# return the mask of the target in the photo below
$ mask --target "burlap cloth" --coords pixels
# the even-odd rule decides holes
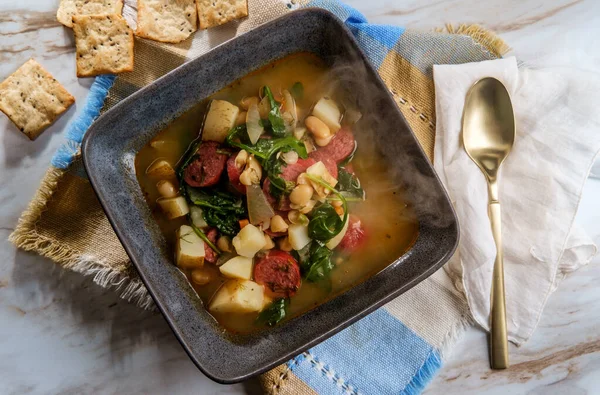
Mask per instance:
[[[76,149],[71,161],[63,168],[51,166],[45,175],[38,190],[26,211],[22,215],[10,240],[20,248],[46,256],[62,267],[93,277],[93,281],[102,287],[111,288],[123,298],[147,309],[153,309],[153,303],[107,219],[84,172],[79,153]],[[434,63],[459,63],[500,57],[508,48],[501,40],[481,27],[460,25],[457,29],[448,26],[436,32],[407,31],[402,36],[401,53],[390,51],[384,59],[378,71],[395,98],[400,109],[428,156],[432,158],[435,133],[434,89],[431,68]],[[160,43],[139,38],[135,39],[135,70],[118,76],[110,89],[100,112],[103,113],[131,94],[187,61],[200,55],[223,42],[302,5],[300,1],[262,0],[249,0],[249,17],[243,21],[196,33],[186,41],[176,45]],[[307,389],[303,383],[295,383],[298,378],[287,378],[283,365],[261,376],[265,391],[288,394],[300,393]],[[130,24],[135,24],[135,3],[127,0],[124,15]],[[457,52],[452,51],[455,46],[462,48]]]

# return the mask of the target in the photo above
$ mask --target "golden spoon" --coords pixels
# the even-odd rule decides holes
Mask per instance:
[[[504,369],[508,367],[508,349],[506,315],[501,224],[501,210],[498,193],[498,173],[501,165],[511,150],[515,137],[515,123],[514,114],[509,93],[501,82],[494,78],[487,77],[478,81],[469,90],[466,97],[463,118],[463,144],[468,155],[474,161],[484,174],[488,183],[489,199],[489,213],[493,235],[497,249],[497,253],[494,265],[491,293],[490,335],[490,359],[492,369]]]

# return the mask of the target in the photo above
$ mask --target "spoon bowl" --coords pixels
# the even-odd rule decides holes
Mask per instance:
[[[503,84],[497,79],[488,77],[478,81],[471,87],[466,96],[463,117],[463,144],[468,155],[477,165],[486,177],[489,193],[489,215],[497,253],[494,265],[490,304],[490,361],[492,369],[504,369],[508,367],[508,349],[504,281],[502,241],[501,234],[501,211],[498,190],[498,175],[500,167],[512,149],[515,138],[515,121],[513,109],[509,93]]]
[[[502,163],[511,151],[515,137],[515,120],[511,100],[508,92],[502,83],[497,79],[488,77],[477,81],[470,89],[466,97],[463,121],[463,140],[466,152],[479,167],[486,176],[495,178]]]

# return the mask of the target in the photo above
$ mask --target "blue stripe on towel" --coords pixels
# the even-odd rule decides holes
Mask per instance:
[[[406,29],[397,26],[381,25],[373,25],[368,23],[366,19],[360,12],[353,8],[340,2],[328,0],[316,0],[309,3],[310,7],[319,7],[327,10],[335,14],[339,19],[343,21],[353,34],[371,62],[377,69],[381,66],[387,54],[394,46]]]
[[[436,350],[384,309],[379,309],[348,328],[293,360],[288,365],[293,373],[320,394],[402,394],[418,394],[441,366],[441,360]]]
[[[70,165],[79,151],[83,136],[94,120],[98,117],[106,97],[115,80],[116,76],[112,75],[103,75],[96,78],[92,85],[81,113],[70,123],[66,134],[67,140],[57,151],[51,161],[52,166],[56,168],[65,169]]]

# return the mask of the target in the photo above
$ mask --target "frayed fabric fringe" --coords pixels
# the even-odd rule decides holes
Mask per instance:
[[[130,272],[131,268],[115,268],[99,262],[97,258],[83,254],[44,236],[40,235],[36,230],[36,224],[51,198],[64,171],[55,167],[51,167],[46,173],[39,188],[26,210],[22,213],[15,230],[9,237],[10,241],[19,248],[28,251],[32,251],[51,259],[62,267],[82,274],[86,276],[93,276],[93,281],[102,287],[115,289],[121,298],[134,303],[143,309],[154,310],[155,306],[145,287],[139,278]]]
[[[400,393],[403,395],[416,395],[420,394],[429,382],[430,382],[442,365],[442,360],[439,354],[433,349],[425,360],[423,364],[417,371],[410,382],[407,385]]]
[[[445,29],[435,29],[439,32],[445,31],[451,34],[468,35],[477,43],[496,56],[501,57],[507,53],[511,48],[498,36],[494,33],[478,25],[461,24],[455,27],[451,24],[446,24]]]

